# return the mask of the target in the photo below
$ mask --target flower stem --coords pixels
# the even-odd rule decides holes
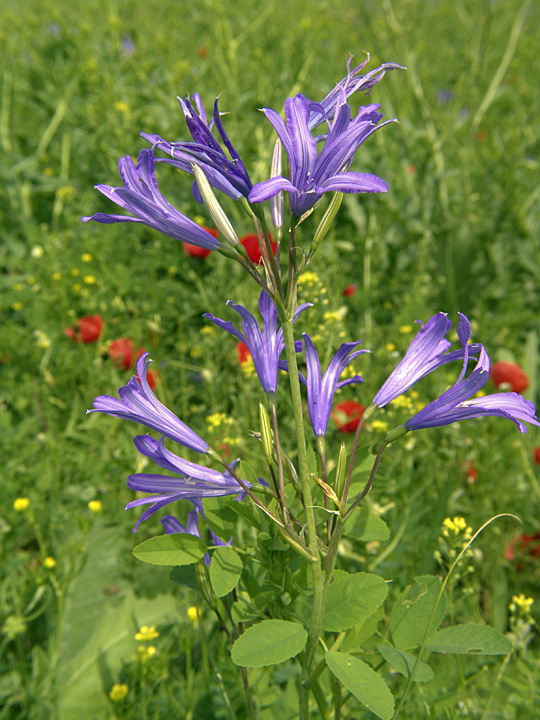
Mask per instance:
[[[300,720],[309,720],[309,698],[310,688],[305,684],[310,675],[321,633],[324,607],[325,591],[321,561],[319,552],[314,511],[308,465],[303,413],[294,337],[292,313],[289,309],[289,316],[281,317],[284,336],[285,347],[289,370],[289,376],[297,439],[299,477],[302,487],[306,517],[308,544],[313,560],[311,564],[313,584],[312,613],[308,634],[301,677],[300,698]]]

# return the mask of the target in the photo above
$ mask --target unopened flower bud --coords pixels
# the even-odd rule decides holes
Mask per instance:
[[[342,442],[340,448],[336,473],[336,484],[335,482],[336,492],[337,496],[341,498],[343,493],[345,483],[346,475],[347,455],[345,443]]]
[[[264,453],[268,463],[272,465],[273,453],[273,442],[270,418],[266,409],[261,402],[259,405],[260,415],[261,439]]]
[[[221,236],[225,238],[231,245],[235,246],[239,244],[239,240],[235,232],[233,227],[214,193],[210,184],[201,168],[194,164],[192,166],[197,186],[204,203],[208,210],[216,227],[219,231]]]
[[[333,196],[331,201],[316,230],[310,250],[310,254],[314,254],[322,241],[327,234],[340,207],[344,193],[336,192]]]

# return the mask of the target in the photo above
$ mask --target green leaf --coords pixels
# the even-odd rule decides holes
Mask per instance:
[[[365,621],[383,602],[387,593],[387,585],[383,578],[377,575],[362,572],[351,574],[341,571],[335,571],[334,582],[328,587],[326,607],[323,622],[323,629],[327,631],[338,631],[346,630]]]
[[[378,650],[386,661],[398,672],[408,678],[412,672],[416,662],[416,657],[410,653],[385,645],[379,645]],[[428,682],[432,680],[434,676],[432,668],[425,661],[420,661],[414,675],[414,681],[419,682]]]
[[[430,635],[426,644],[426,649],[437,652],[456,654],[466,654],[470,653],[479,654],[498,655],[511,653],[513,646],[511,641],[501,633],[490,626],[472,623],[445,628]]]
[[[390,628],[394,644],[399,648],[415,647],[422,643],[429,621],[437,600],[441,587],[441,580],[434,576],[427,575],[415,578],[414,583],[403,591],[393,608],[390,619]],[[435,630],[443,620],[446,612],[446,601],[443,595],[435,613],[431,628]]]
[[[171,569],[170,574],[170,580],[180,586],[187,587],[195,590],[199,590],[199,586],[196,573],[195,565],[176,566]]]
[[[136,546],[133,550],[133,555],[144,562],[156,565],[177,566],[194,564],[205,555],[207,549],[205,543],[198,537],[186,534],[175,533],[154,537]]]
[[[241,575],[243,566],[241,559],[237,553],[230,547],[218,547],[213,554],[209,574],[213,590],[218,597],[222,597],[229,593],[237,585]]]
[[[389,528],[381,518],[364,508],[355,511],[354,521],[351,529],[348,534],[348,537],[365,542],[374,541],[387,541],[390,535]]]
[[[279,620],[266,620],[249,628],[237,639],[232,648],[231,658],[235,664],[246,667],[264,667],[282,662],[297,655],[304,648],[308,634],[304,627],[297,623]]]
[[[373,713],[383,720],[391,720],[394,710],[394,699],[391,692],[381,676],[368,665],[359,659],[343,653],[328,651],[326,655],[327,665],[331,671],[353,695]]]

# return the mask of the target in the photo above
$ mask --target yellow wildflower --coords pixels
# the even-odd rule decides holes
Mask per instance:
[[[30,504],[30,502],[29,498],[25,497],[20,497],[22,498],[18,498],[14,501],[13,506],[14,510],[18,512],[21,512],[29,508]]]
[[[100,500],[93,500],[88,503],[88,507],[91,512],[93,513],[97,513],[101,512],[102,508],[102,504]]]
[[[197,620],[200,616],[200,612],[197,607],[193,606],[190,606],[187,611],[187,615],[189,619],[193,622],[196,622]]]
[[[149,641],[159,636],[159,632],[156,631],[155,626],[148,626],[144,625],[140,627],[139,632],[135,634],[135,639],[139,641]]]
[[[56,565],[56,561],[54,557],[50,556],[46,557],[43,563],[44,567],[48,569],[53,569]]]
[[[86,263],[90,263],[93,259],[93,256],[89,253],[83,253],[81,256],[81,260]]]
[[[114,702],[119,702],[125,699],[128,693],[129,689],[126,683],[120,684],[114,684],[109,694],[110,699]]]

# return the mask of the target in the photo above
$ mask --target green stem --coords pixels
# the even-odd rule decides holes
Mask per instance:
[[[322,623],[324,607],[325,591],[321,561],[318,545],[315,516],[310,483],[301,394],[296,355],[292,316],[292,310],[289,316],[285,315],[281,318],[287,359],[289,370],[289,376],[297,440],[299,477],[302,487],[306,517],[308,544],[313,560],[311,564],[313,584],[312,615],[308,633],[301,678],[300,697],[300,720],[309,720],[309,697],[310,689],[304,684],[309,677],[322,630]],[[288,292],[294,298],[294,290],[289,287]]]

